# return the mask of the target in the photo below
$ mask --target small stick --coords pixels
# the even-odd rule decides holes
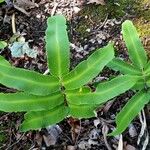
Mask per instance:
[[[82,123],[80,119],[79,121],[80,123],[79,132],[76,138],[75,145],[76,146],[78,142],[79,136],[80,138],[81,131],[82,125],[81,127]]]
[[[107,126],[105,123],[103,123],[102,132],[104,140],[104,142],[108,150],[112,150],[112,149],[109,144],[107,140],[108,127]]]
[[[139,115],[140,121],[142,125],[140,133],[138,139],[137,144],[139,145],[141,141],[141,139],[144,135],[146,132],[144,143],[143,141],[143,145],[142,150],[146,150],[147,147],[149,142],[149,134],[147,128],[146,118],[144,110],[144,108]]]
[[[12,16],[12,31],[14,35],[16,32],[15,19],[15,13],[13,13]]]
[[[14,143],[5,149],[8,150],[13,147],[13,146],[17,144],[21,141],[25,134],[24,132],[23,135]]]
[[[49,69],[47,69],[43,74],[43,75],[47,75],[49,73]]]
[[[55,2],[54,6],[51,12],[51,15],[52,17],[55,13],[56,9],[58,5],[59,4]]]
[[[99,28],[100,29],[105,25],[108,18],[108,14],[107,12],[105,19],[102,24]]]

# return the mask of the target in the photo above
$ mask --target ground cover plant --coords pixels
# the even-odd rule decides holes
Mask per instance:
[[[136,29],[131,21],[127,20],[122,25],[122,30],[123,38],[127,47],[130,60],[130,62],[126,62],[122,60],[119,58],[114,58],[107,66],[125,75],[139,76],[139,79],[135,85],[132,89],[132,90],[136,91],[136,93],[127,103],[117,116],[116,119],[117,129],[112,133],[109,135],[116,135],[121,133],[128,127],[131,122],[138,114],[144,107],[144,106],[150,102],[150,61],[148,61],[148,58],[145,50],[140,40],[137,32]]]
[[[71,116],[77,118],[89,118],[95,116],[95,110],[99,105],[120,94],[123,93],[132,87],[136,82],[138,78],[130,75],[122,75],[115,78],[109,81],[104,82],[98,84],[95,90],[93,92],[87,85],[87,83],[97,76],[100,72],[114,57],[114,51],[113,44],[111,43],[104,47],[97,50],[86,60],[77,65],[74,69],[70,71],[70,55],[69,42],[66,29],[66,21],[64,17],[60,15],[54,16],[48,19],[47,23],[48,25],[46,32],[46,46],[47,58],[48,66],[50,71],[50,75],[43,75],[36,72],[14,67],[7,61],[1,56],[0,59],[0,83],[5,86],[19,90],[14,93],[0,93],[0,110],[7,112],[27,112],[25,115],[25,119],[21,126],[21,131],[24,131],[42,128],[59,122],[65,118]]]

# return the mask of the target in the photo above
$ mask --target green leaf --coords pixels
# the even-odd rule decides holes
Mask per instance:
[[[25,120],[22,124],[20,130],[24,132],[30,130],[36,130],[42,128],[44,128],[50,125],[53,125],[63,120],[68,114],[68,108],[63,105],[61,105],[51,110],[40,111],[34,112],[29,112],[25,114]]]
[[[13,67],[9,66],[6,65],[6,61],[0,64],[0,83],[8,87],[17,89],[18,90],[27,92],[31,94],[40,95],[47,95],[56,91],[60,90],[59,87],[59,81],[55,77],[51,76],[42,75],[33,71],[31,71],[23,69]]]
[[[150,60],[146,65],[144,69],[144,74],[150,74]]]
[[[46,31],[46,46],[48,61],[49,68],[51,73],[54,75],[60,77],[58,78],[62,78],[62,75],[66,74],[69,72],[70,62],[70,56],[69,51],[70,53],[69,46],[69,42],[66,29],[67,28],[66,24],[66,20],[65,19],[62,15],[57,15],[59,16],[54,16],[49,18],[47,22],[48,26],[47,30]]]
[[[0,3],[4,2],[6,0],[0,0]]]
[[[70,114],[72,117],[81,119],[84,118],[89,118],[97,116],[96,115],[95,109],[98,107],[91,105],[74,105],[70,104],[68,105],[70,109]]]
[[[4,57],[0,56],[0,64],[4,66],[11,66],[11,65]]]
[[[139,79],[137,83],[132,87],[132,90],[141,90],[145,88],[145,81],[143,79]]]
[[[130,60],[131,58],[132,63],[140,69],[143,69],[147,62],[147,58],[146,53],[142,44],[140,40],[137,32],[136,29],[131,21],[127,20],[122,24],[122,29],[123,37],[125,41],[126,45],[128,49]]]
[[[149,77],[146,82],[147,86],[150,87],[150,77]]]
[[[122,74],[137,75],[142,75],[141,71],[140,70],[136,68],[132,65],[126,62],[125,62],[122,60],[118,58],[114,58],[107,66],[112,69],[116,71],[120,71]]]
[[[76,66],[74,70],[71,71],[68,75],[64,76],[63,81],[63,83],[66,89],[71,90],[69,89],[74,89],[79,88],[84,85],[90,81],[96,76],[100,73],[100,71],[104,68],[106,64],[112,60],[114,56],[114,51],[113,44],[108,44],[106,47],[99,49],[95,52],[86,60],[82,62],[77,66]]]
[[[81,92],[68,91],[66,92],[67,96],[67,99],[70,104],[77,105],[98,105],[103,103],[114,97],[119,95],[125,92],[134,86],[138,79],[138,77],[131,76],[125,75],[124,76],[120,76],[113,79],[112,80],[101,83],[97,86],[97,88],[95,92],[91,92],[87,93]]]
[[[115,131],[109,134],[110,136],[114,136],[120,134],[128,127],[131,122],[138,114],[144,107],[146,103],[147,104],[149,102],[150,98],[150,93],[146,93],[145,91],[140,91],[134,96],[133,96],[125,106],[117,116],[116,120],[117,128]]]
[[[64,100],[63,95],[60,93],[55,93],[51,95],[45,96],[41,96],[29,95],[25,93],[19,92],[21,93],[12,93],[6,94],[0,93],[0,109],[1,111],[10,112],[14,112],[31,111],[38,111],[47,109],[51,109],[61,104],[63,104]]]
[[[4,41],[0,41],[0,49],[4,49],[7,45],[8,44]],[[1,4],[3,1],[0,1]]]
[[[79,119],[84,118],[86,118],[95,117],[96,115],[95,109],[98,107],[95,105],[78,105],[70,104],[68,101],[68,105],[70,109],[70,115],[74,117],[75,118],[81,118]],[[85,87],[81,87],[83,88],[73,90],[72,92],[76,93],[81,92],[79,93],[83,93],[85,94],[91,92],[91,91],[90,87],[86,86]]]

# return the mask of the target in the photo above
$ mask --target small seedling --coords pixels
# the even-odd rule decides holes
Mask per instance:
[[[146,52],[140,40],[137,32],[136,29],[131,21],[127,20],[122,24],[122,28],[123,38],[126,44],[128,51],[129,57],[131,62],[126,62],[118,58],[114,58],[107,66],[125,75],[132,75],[133,77],[137,76],[140,78],[132,89],[137,91],[137,92],[129,101],[117,116],[116,119],[117,129],[112,133],[109,135],[116,135],[121,133],[128,127],[131,122],[138,114],[144,107],[144,106],[150,102],[150,62],[148,62],[148,60]],[[132,82],[132,77],[131,80]]]
[[[95,116],[95,110],[99,105],[120,94],[123,93],[132,87],[136,82],[137,78],[133,78],[131,81],[131,76],[127,75],[123,76],[123,75],[115,78],[110,81],[107,81],[103,83],[99,83],[94,93],[87,85],[88,81],[89,82],[100,73],[100,72],[114,57],[114,50],[112,42],[106,46],[95,51],[88,59],[83,61],[70,71],[70,55],[69,42],[66,29],[66,21],[64,17],[60,15],[54,16],[47,20],[48,26],[46,32],[46,46],[47,58],[48,66],[50,71],[50,75],[43,75],[36,72],[14,67],[9,64],[1,55],[0,60],[0,83],[10,88],[18,89],[18,92],[14,93],[0,93],[0,110],[7,112],[27,112],[25,115],[25,119],[21,127],[21,131],[24,131],[42,128],[50,125],[55,124],[61,121],[66,117],[71,116],[77,118],[89,118]]]

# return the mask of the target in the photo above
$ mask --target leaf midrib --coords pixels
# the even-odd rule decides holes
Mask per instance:
[[[52,81],[54,82],[47,82],[49,83],[45,82],[44,83],[39,81],[30,80],[26,78],[21,78],[21,75],[19,78],[17,75],[17,77],[9,75],[9,74],[2,72],[0,72],[0,73],[2,76],[6,76],[10,78],[17,79],[17,80],[20,79],[20,80],[30,82],[31,84],[34,83],[38,85],[39,85],[40,82],[41,85],[45,85],[49,87],[50,87],[54,85],[57,85],[57,82]],[[7,68],[9,68],[8,66]],[[5,67],[6,67],[6,66],[5,65]],[[11,67],[11,69],[12,69],[12,68]],[[1,78],[2,78],[2,77],[1,76]],[[41,76],[41,78],[42,78],[42,77]]]
[[[126,114],[123,115],[126,117],[123,117],[123,119],[118,120],[120,117],[121,116],[118,117],[117,122],[118,125],[121,125],[123,121],[124,123],[124,120],[129,120],[124,118],[126,118],[129,116],[127,115],[130,115],[132,111],[132,109],[131,109],[129,110],[128,110]],[[134,108],[138,105],[137,104],[140,104],[138,102],[142,100],[140,99],[143,99],[144,95],[145,97],[144,92],[142,96],[137,103],[134,102],[132,105],[132,108]]]
[[[18,104],[20,102],[21,103],[27,102],[30,103],[31,102],[32,103],[36,102],[36,101],[40,103],[44,101],[46,102],[46,101],[49,101],[49,99],[48,99],[50,96],[46,98],[41,97],[41,99],[39,98],[37,99],[36,98],[33,99],[32,97],[30,100],[29,98],[25,98],[23,97],[23,99],[13,100],[11,101],[7,99],[7,100],[5,99],[5,100],[2,100],[0,99],[0,102],[4,102],[4,103],[11,103],[12,104],[12,103],[17,103]],[[61,99],[61,95],[54,95],[53,97],[51,96],[51,99],[50,100],[52,100],[60,96]],[[3,94],[2,96],[4,96]],[[23,94],[22,96],[24,96]],[[52,99],[52,98],[54,98]],[[21,96],[21,95],[20,96]],[[63,101],[62,101],[63,102]]]
[[[58,25],[56,22],[55,26],[56,30],[55,28],[56,34],[55,39],[57,44],[56,45],[57,49],[56,47],[57,51],[57,55],[58,69],[58,75],[60,79],[61,77],[61,71],[62,73],[61,66],[61,62],[60,49],[58,38],[59,34],[58,36],[58,26],[56,25]]]
[[[141,60],[139,55],[138,54],[136,46],[137,45],[133,43],[135,43],[133,40],[133,38],[131,38],[130,34],[131,36],[130,32],[130,28],[129,30],[127,25],[127,29],[126,27],[129,37],[129,38],[134,48],[136,53],[135,53],[138,59],[136,60],[138,60],[140,65],[140,69],[143,69],[143,64]],[[133,51],[130,49],[129,47],[130,51]],[[127,36],[127,35],[126,34],[126,36]],[[127,42],[127,44],[128,44],[128,43]],[[132,58],[133,58],[133,57],[132,56]],[[135,63],[135,62],[134,61],[134,63]]]

